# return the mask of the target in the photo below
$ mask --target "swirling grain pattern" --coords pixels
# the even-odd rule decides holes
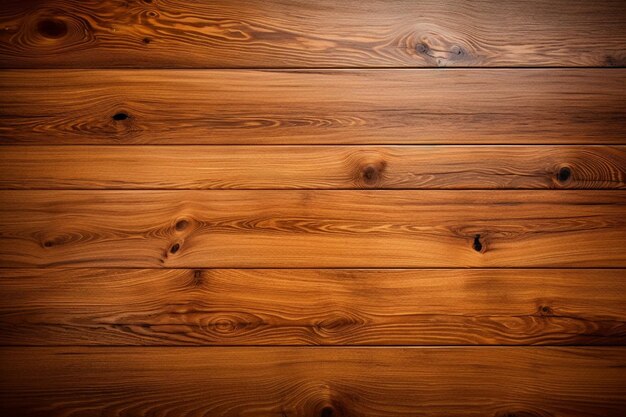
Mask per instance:
[[[622,374],[626,363],[623,347],[537,348],[472,347],[442,348],[231,348],[166,348],[91,348],[6,348],[12,360],[1,357],[0,371],[5,377],[0,380],[0,410],[5,415],[60,417],[111,416],[196,417],[200,416],[299,417],[393,416],[462,417],[621,417],[626,404],[626,387]]]
[[[0,269],[0,345],[409,345],[465,345],[582,344],[613,345],[626,343],[626,306],[623,302],[626,285],[625,270],[580,269],[576,270],[481,269],[461,270],[302,270],[241,270],[71,269]]]
[[[48,266],[157,267],[277,267],[538,267],[626,267],[626,216],[626,194],[620,191],[402,191],[371,190],[367,191],[316,190],[312,191],[219,191],[45,191],[0,191],[0,265],[7,267]]]
[[[626,413],[626,12],[623,0],[245,0],[4,0],[0,7],[0,257],[0,417],[623,417]]]
[[[531,189],[539,188],[608,189],[626,189],[626,146],[408,146],[314,146],[115,146],[4,146],[0,155],[0,187],[7,189],[311,189]]]
[[[626,69],[501,70],[420,70],[234,71],[102,70],[28,70],[0,72],[0,144],[117,144],[150,144],[161,145],[184,144],[359,144],[626,144]]]
[[[211,0],[5,0],[0,15],[0,66],[7,68],[44,67],[66,68],[125,67],[213,68],[222,67],[353,67],[586,66],[622,66],[626,61],[626,12],[620,0],[577,1],[563,0],[518,2],[510,0],[425,0],[418,2],[410,0],[383,1],[320,0],[313,2],[298,0]]]

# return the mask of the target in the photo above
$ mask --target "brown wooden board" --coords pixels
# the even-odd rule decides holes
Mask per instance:
[[[124,145],[139,144],[171,145],[178,144],[289,144],[294,145],[335,144],[626,144],[626,69],[614,69],[450,70],[219,71],[123,70],[0,71],[0,143],[45,145],[108,144]]]
[[[2,348],[0,352],[0,411],[4,415],[63,417],[72,415],[157,416],[174,415],[189,416],[204,415],[230,417],[243,415],[253,417],[281,416],[296,417],[321,416],[392,416],[467,417],[482,416],[621,417],[626,406],[626,385],[624,381],[626,358],[623,347],[605,348],[454,347],[450,348],[192,348],[93,348]]]
[[[626,267],[626,195],[621,191],[553,191],[549,190],[519,191],[343,191],[339,190],[283,191],[109,191],[0,191],[0,267],[60,266],[177,268],[226,267],[312,268],[329,267]]]
[[[11,68],[34,68],[153,67],[158,68],[307,67],[432,67],[623,66],[626,62],[626,11],[621,0],[574,1],[568,0],[531,0],[522,2],[511,0],[464,1],[460,0],[395,0],[391,2],[383,0],[352,1],[346,0],[250,0],[243,2],[236,0],[45,0],[4,0],[0,15],[0,66]]]
[[[540,189],[550,188],[595,189],[626,189],[626,147],[588,146],[375,146],[122,146],[5,146],[0,149],[0,187],[14,189],[295,189]]]
[[[352,270],[338,269],[307,270],[303,269],[194,269],[0,269],[0,345],[325,345],[617,345],[626,343],[626,304],[622,301],[626,288],[626,271],[622,269],[424,269],[417,270],[381,269]]]

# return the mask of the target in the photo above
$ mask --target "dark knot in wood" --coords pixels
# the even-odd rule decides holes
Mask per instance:
[[[187,220],[183,219],[176,222],[175,227],[176,230],[179,231],[186,229],[189,224],[189,223]]]
[[[360,170],[360,177],[363,184],[367,186],[374,186],[378,184],[381,180],[386,166],[386,162],[380,162],[376,163],[368,163],[362,166]]]
[[[429,46],[423,43],[421,43],[416,45],[416,51],[421,54],[427,54],[429,51]]]
[[[474,238],[473,244],[472,246],[475,251],[480,252],[482,251],[483,247],[483,245],[480,240],[481,236],[480,234],[476,234]]]
[[[562,167],[558,170],[557,175],[557,180],[561,183],[565,183],[571,179],[571,177],[572,173],[570,168],[568,167]]]
[[[170,248],[170,252],[171,254],[175,254],[179,251],[180,247],[180,245],[181,244],[177,243]]]
[[[548,306],[544,305],[545,306],[541,306],[539,310],[540,310],[540,315],[547,316],[552,315],[553,313],[552,309]]]
[[[464,51],[463,50],[460,46],[456,45],[453,45],[450,51],[452,55],[460,56],[463,55]]]
[[[195,287],[199,287],[202,286],[203,282],[203,271],[201,270],[194,270],[193,273],[193,284]]]
[[[333,417],[334,415],[334,409],[330,406],[326,406],[321,409],[320,417]]]
[[[61,20],[52,18],[48,18],[38,22],[37,27],[37,31],[43,36],[47,38],[54,39],[62,38],[67,34],[68,30],[67,24]]]
[[[122,121],[127,119],[130,117],[127,113],[123,112],[119,112],[112,116],[112,118],[116,121]]]
[[[367,183],[371,183],[376,181],[378,177],[378,172],[376,168],[375,167],[370,165],[370,166],[365,167],[363,170],[363,178]]]

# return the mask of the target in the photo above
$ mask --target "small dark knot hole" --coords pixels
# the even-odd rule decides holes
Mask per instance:
[[[125,120],[129,118],[129,114],[123,112],[119,112],[114,115],[113,114],[113,119],[117,121],[121,121]]]
[[[67,24],[61,20],[55,19],[46,19],[41,21],[37,25],[37,29],[40,34],[45,37],[53,39],[57,39],[62,37],[66,35],[68,31]]]
[[[194,270],[193,275],[193,285],[197,287],[202,285],[203,281],[203,274],[202,270]]]
[[[333,408],[329,406],[326,406],[321,409],[320,417],[332,417],[334,414]]]
[[[370,166],[367,166],[363,169],[362,174],[363,178],[366,183],[375,183],[378,178],[378,173],[377,169],[373,166],[369,165]]]
[[[560,168],[557,174],[557,180],[560,182],[567,182],[571,177],[571,169],[568,167],[563,167],[561,168]]]
[[[475,235],[473,243],[473,249],[478,252],[482,251],[483,247],[482,243],[480,241],[480,234],[476,234],[478,235]]]
[[[425,44],[423,43],[421,43],[416,46],[417,53],[426,53],[429,51],[429,47]]]
[[[174,254],[178,252],[180,248],[180,244],[176,243],[170,249],[170,253]]]
[[[49,241],[45,241],[43,245],[45,246],[43,247],[49,248],[53,246],[54,244],[54,242],[47,240]]]
[[[386,162],[382,161],[378,161],[380,162],[363,164],[359,169],[360,181],[366,185],[371,186],[375,186],[384,177],[383,173],[386,167]]]
[[[183,219],[184,220],[181,220],[176,223],[175,227],[177,231],[181,231],[188,227],[188,223],[189,225],[188,221]]]
[[[542,314],[548,315],[552,313],[552,311],[550,307],[548,306],[542,306],[540,309]]]
[[[144,37],[143,39],[143,43],[148,44],[152,41],[151,40],[149,37]]]

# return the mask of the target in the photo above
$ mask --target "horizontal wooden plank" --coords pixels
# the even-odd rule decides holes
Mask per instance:
[[[294,417],[317,416],[441,416],[467,417],[482,416],[621,417],[626,406],[626,349],[622,347],[608,348],[538,348],[526,347],[504,348],[239,348],[93,348],[1,348],[0,353],[0,411],[4,415],[37,416],[167,416],[283,416]]]
[[[268,144],[547,144],[626,144],[626,69],[504,70],[434,70],[224,71],[93,70],[71,71],[0,71],[0,142],[4,144]]]
[[[602,345],[624,344],[626,340],[626,270],[455,269],[417,270],[268,270],[46,269],[0,269],[0,345],[393,345],[519,345],[523,344]]]
[[[243,2],[235,0],[159,0],[129,1],[107,0],[4,0],[0,16],[0,68],[43,67],[69,68],[106,67],[366,67],[539,66],[623,66],[626,62],[626,12],[621,0],[576,1],[566,0],[529,0],[524,2],[496,0],[467,1],[459,0],[395,0],[392,4],[384,0],[361,2],[342,0],[251,0]]]
[[[367,188],[390,189],[510,189],[571,188],[626,189],[626,146],[586,146],[397,146],[393,147],[311,146],[69,146],[5,146],[0,155],[0,187],[12,189],[316,189],[350,189]]]
[[[402,191],[367,190],[357,191],[218,191],[0,191],[0,265],[7,267],[49,266],[162,267],[314,267],[626,267],[626,194],[620,191]]]

